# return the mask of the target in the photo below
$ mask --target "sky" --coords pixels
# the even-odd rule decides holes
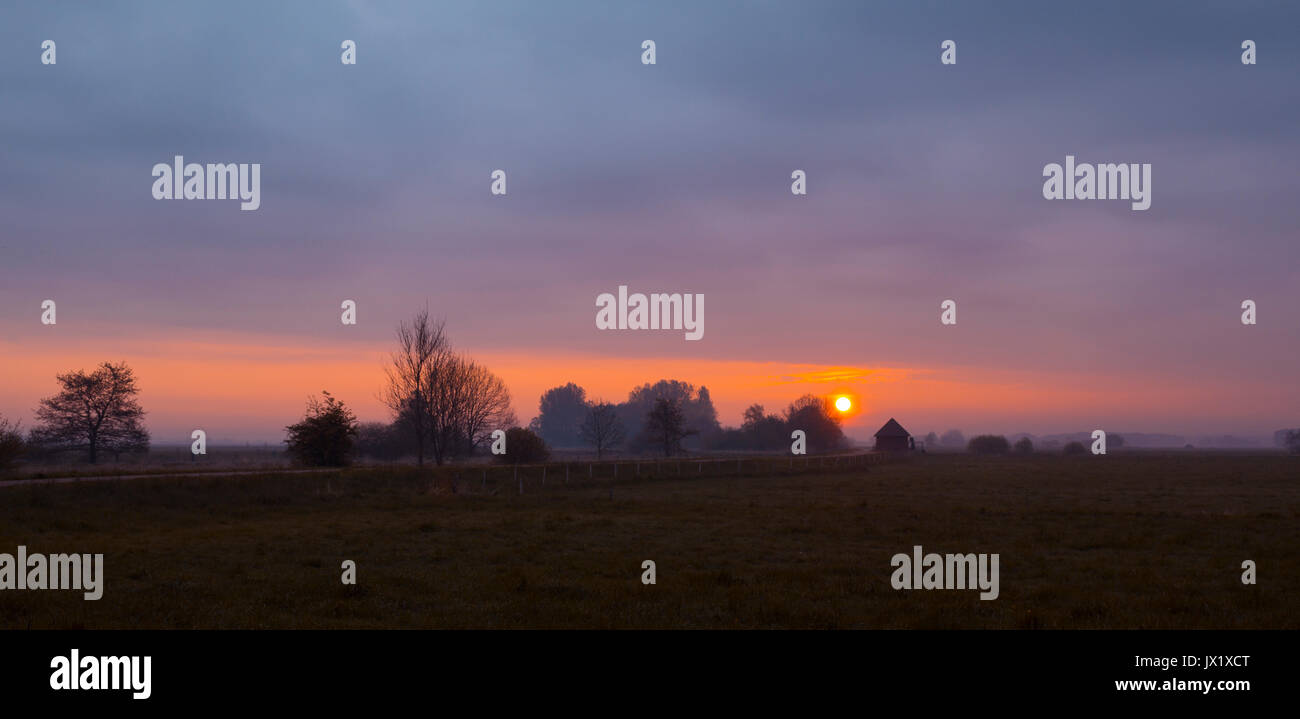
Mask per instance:
[[[387,418],[378,398],[396,324],[424,307],[445,320],[452,341],[505,379],[522,422],[534,417],[541,392],[571,381],[615,401],[637,385],[669,377],[708,387],[724,424],[735,425],[753,401],[776,411],[803,393],[850,393],[859,401],[846,433],[863,440],[891,416],[915,433],[1126,431],[1261,436],[1300,424],[1300,286],[1299,282],[1300,46],[1297,5],[1271,2],[1050,3],[845,2],[286,2],[39,4],[0,7],[0,414],[30,425],[39,398],[56,393],[55,374],[117,360],[135,367],[155,442],[181,442],[203,427],[211,443],[280,441],[311,395],[328,389],[369,421]],[[244,213],[234,201],[155,201],[151,168],[178,155],[197,163],[261,163],[261,209]],[[1151,163],[1152,205],[1139,213],[1121,201],[1045,201],[1042,168],[1069,155],[1081,162]],[[634,291],[705,295],[705,338],[687,342],[679,331],[598,331],[595,298],[624,284]],[[958,323],[940,324],[940,302],[957,300]],[[507,195],[488,192],[494,169],[508,172]],[[807,172],[807,196],[790,194],[792,170]],[[357,325],[340,323],[342,299],[357,301]],[[57,301],[57,325],[40,324],[42,300]],[[957,42],[957,65],[940,64],[941,42]],[[1257,302],[1258,324],[1241,324],[1242,300]],[[1258,64],[1241,64],[1242,40],[1256,41]],[[340,63],[342,40],[357,42],[357,64]],[[45,39],[57,42],[57,64],[39,62]],[[656,65],[640,62],[645,39],[656,41]]]

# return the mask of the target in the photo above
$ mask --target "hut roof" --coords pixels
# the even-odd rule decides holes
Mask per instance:
[[[911,436],[894,418],[890,418],[886,424],[879,430],[875,433],[874,437],[901,437],[905,438]]]

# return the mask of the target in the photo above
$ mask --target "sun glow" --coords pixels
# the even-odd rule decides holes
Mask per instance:
[[[837,410],[843,413],[848,411],[852,408],[852,403],[849,397],[845,396],[840,396],[835,401],[835,406]]]

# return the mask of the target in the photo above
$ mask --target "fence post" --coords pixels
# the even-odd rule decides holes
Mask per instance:
[[[545,481],[547,469],[548,468],[544,465],[543,467],[541,481],[541,486],[545,487]]]
[[[590,463],[592,464],[589,464],[589,479],[593,477],[593,475],[594,463]]]
[[[523,490],[522,479],[519,478],[518,469],[517,463],[514,467],[514,472],[515,478],[518,483],[518,491],[521,496],[523,494]]]

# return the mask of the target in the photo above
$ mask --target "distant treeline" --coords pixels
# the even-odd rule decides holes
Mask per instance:
[[[432,320],[425,309],[397,326],[397,348],[391,355],[381,396],[392,413],[390,422],[359,423],[346,405],[326,392],[310,401],[303,419],[286,427],[288,453],[303,465],[346,465],[357,455],[392,461],[414,457],[421,466],[428,458],[437,464],[487,452],[497,442],[507,451],[494,453],[499,462],[543,461],[553,448],[592,450],[600,457],[607,453],[676,455],[693,451],[790,451],[795,430],[803,431],[808,453],[834,452],[850,446],[829,399],[808,394],[791,402],[782,412],[770,413],[760,403],[749,406],[739,427],[722,427],[707,388],[668,378],[636,387],[619,403],[588,397],[586,390],[573,382],[551,388],[540,397],[538,415],[525,427],[518,427],[506,383],[484,366],[452,348],[441,321]],[[149,442],[134,372],[124,363],[103,362],[90,372],[79,370],[56,375],[60,392],[41,400],[35,412],[37,423],[24,438],[20,426],[0,416],[0,472],[12,468],[21,457],[50,457],[77,451],[93,464],[103,457],[148,452]],[[984,455],[1035,451],[1035,439],[1028,435],[981,435],[968,441],[954,428],[937,437],[933,431],[917,442],[917,449],[950,448]],[[1075,454],[1086,450],[1072,434],[1042,438],[1037,449]],[[1300,454],[1300,429],[1281,429],[1274,433],[1274,444]],[[1125,445],[1125,437],[1109,432],[1106,444],[1114,449]]]
[[[421,466],[427,457],[437,464],[491,451],[498,461],[519,463],[546,459],[552,448],[592,450],[600,458],[607,453],[679,455],[691,451],[720,450],[789,451],[795,429],[804,431],[806,452],[830,452],[849,446],[828,399],[806,395],[792,402],[782,414],[769,414],[757,403],[747,410],[741,428],[721,427],[708,388],[669,378],[634,388],[621,403],[589,398],[585,389],[572,382],[547,390],[539,400],[539,414],[525,427],[516,426],[509,391],[498,377],[466,355],[453,351],[442,321],[433,320],[425,310],[397,327],[397,348],[391,355],[382,396],[392,413],[392,421],[358,424],[347,409],[327,396],[324,403],[314,401],[303,421],[289,427],[289,450],[305,464],[346,462],[354,454],[378,459],[397,460],[414,457]]]
[[[598,398],[590,400],[584,388],[572,382],[547,390],[540,398],[538,415],[532,419],[527,428],[550,448],[591,450],[600,455],[613,451],[626,454],[677,454],[682,452],[724,450],[789,451],[794,429],[805,431],[808,453],[835,451],[849,447],[838,418],[826,400],[809,394],[795,400],[780,414],[769,414],[760,403],[749,406],[740,427],[722,427],[708,390],[684,381],[665,379],[635,387],[624,401],[614,403]],[[415,455],[417,435],[400,414],[392,423],[369,422],[359,425],[357,452],[362,455],[391,461]]]

